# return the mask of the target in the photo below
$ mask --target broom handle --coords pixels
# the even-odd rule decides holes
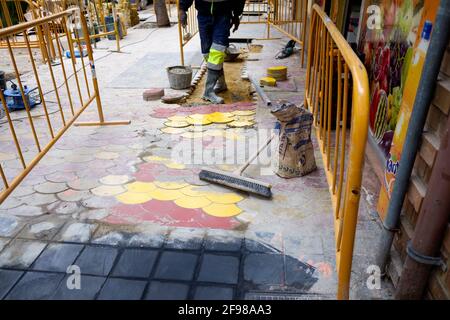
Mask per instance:
[[[233,173],[240,176],[257,157],[258,159],[258,157],[263,150],[271,143],[275,136],[275,132],[256,153],[241,167]]]

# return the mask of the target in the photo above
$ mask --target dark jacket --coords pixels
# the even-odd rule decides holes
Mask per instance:
[[[207,15],[211,14],[211,6],[213,9],[213,14],[231,14],[234,16],[239,16],[242,14],[245,4],[245,0],[230,0],[215,2],[214,3],[203,0],[195,0],[195,5],[195,6],[199,13]],[[194,0],[180,0],[180,8],[185,11],[186,11],[190,8],[194,1]]]

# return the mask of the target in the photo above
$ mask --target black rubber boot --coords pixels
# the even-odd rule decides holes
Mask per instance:
[[[219,93],[228,90],[227,85],[225,79],[224,71],[223,68],[220,72],[220,75],[218,80],[214,88],[215,93]]]
[[[214,88],[220,76],[221,72],[221,71],[210,69],[208,69],[206,82],[205,86],[205,90],[204,94],[202,98],[205,100],[215,104],[223,104],[224,102],[223,98],[217,96],[215,92],[214,93]]]

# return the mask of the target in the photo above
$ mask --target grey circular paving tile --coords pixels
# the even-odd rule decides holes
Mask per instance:
[[[79,191],[71,189],[68,189],[68,190],[58,193],[57,196],[60,200],[68,202],[72,202],[81,201],[79,200],[85,199],[91,196],[89,192],[87,191]]]
[[[11,214],[17,216],[26,217],[30,217],[39,216],[47,213],[48,212],[41,207],[26,205],[22,205],[22,206],[12,209],[8,210],[8,214]]]
[[[117,186],[122,185],[127,183],[132,180],[131,179],[129,176],[125,175],[109,175],[100,179],[100,183],[107,186]]]
[[[45,183],[40,184],[34,186],[34,190],[40,193],[47,194],[54,194],[68,189],[68,186],[64,183],[45,182]]]
[[[58,199],[52,194],[44,194],[34,193],[32,194],[22,198],[22,201],[26,204],[30,206],[40,206],[52,203],[56,201]]]
[[[0,206],[1,209],[10,209],[15,208],[23,204],[23,202],[19,199],[12,196],[9,196]]]
[[[81,206],[75,202],[56,202],[54,203],[49,205],[48,208],[49,211],[52,212],[62,215],[69,215],[77,212],[81,210]]]
[[[92,189],[100,185],[100,184],[97,180],[86,178],[82,178],[78,179],[71,181],[68,183],[69,187],[75,190],[84,191]]]

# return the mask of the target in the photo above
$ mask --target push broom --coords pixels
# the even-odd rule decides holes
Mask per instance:
[[[214,169],[204,168],[199,174],[200,180],[206,181],[226,186],[236,189],[259,195],[270,199],[272,195],[270,184],[246,177],[242,176],[243,173],[248,167],[271,142],[274,139],[275,135],[274,133],[265,143],[244,165],[233,172],[228,172]]]

